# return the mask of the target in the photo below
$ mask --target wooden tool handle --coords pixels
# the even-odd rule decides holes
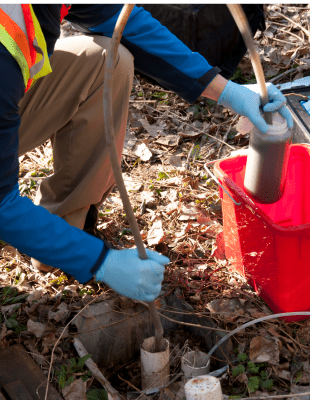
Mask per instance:
[[[120,193],[127,219],[131,228],[140,259],[148,259],[141,235],[127,192],[123,179],[121,169],[118,160],[118,156],[116,148],[113,123],[112,102],[112,87],[114,66],[116,62],[119,44],[126,24],[134,5],[126,4],[123,7],[116,24],[109,48],[105,64],[104,86],[103,95],[103,104],[104,118],[105,136],[109,153],[112,168],[116,184]],[[155,352],[163,351],[165,347],[163,336],[163,330],[160,318],[156,306],[155,301],[149,303],[149,308],[151,317],[155,330]]]
[[[226,4],[233,17],[242,35],[243,39],[250,54],[250,57],[259,88],[262,104],[264,106],[269,102],[267,89],[262,66],[259,56],[255,48],[254,43],[252,36],[251,29],[245,14],[240,4]],[[272,120],[271,113],[264,113],[264,117],[267,124],[272,125]]]

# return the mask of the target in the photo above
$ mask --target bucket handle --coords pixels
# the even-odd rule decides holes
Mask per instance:
[[[215,162],[219,160],[214,160],[216,161],[209,162],[205,164],[204,163],[204,168],[214,181],[221,187],[234,203],[235,205],[239,206],[243,203],[237,203],[227,191],[218,180],[215,175],[211,172],[207,166],[207,165]]]

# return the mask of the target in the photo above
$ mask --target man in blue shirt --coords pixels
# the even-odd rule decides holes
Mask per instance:
[[[53,72],[39,79],[35,85],[25,93],[25,86],[19,64],[5,46],[0,43],[0,173],[0,238],[33,258],[33,263],[42,269],[52,266],[72,275],[83,284],[95,275],[97,280],[104,282],[121,294],[145,301],[152,301],[159,293],[164,271],[164,265],[169,262],[168,258],[148,250],[148,260],[140,260],[136,249],[120,250],[110,249],[107,243],[87,233],[96,224],[99,208],[113,186],[114,180],[104,139],[103,108],[104,65],[107,47],[122,6],[103,4],[88,5],[73,4],[65,18],[85,34],[59,40],[61,5],[42,5],[36,4],[32,6],[44,37]],[[201,95],[217,101],[238,113],[247,116],[262,132],[266,132],[268,128],[259,111],[260,97],[249,89],[226,80],[220,74],[220,69],[210,65],[201,55],[190,50],[147,12],[139,7],[135,7],[125,28],[114,73],[113,94],[114,129],[120,161],[127,122],[128,101],[131,92],[134,67],[191,103]],[[52,137],[54,174],[43,181],[36,195],[35,206],[28,198],[19,196],[18,179],[18,157],[45,142]],[[284,104],[286,98],[272,85],[268,88],[270,103],[265,106],[265,111],[279,111],[292,125],[292,119]]]

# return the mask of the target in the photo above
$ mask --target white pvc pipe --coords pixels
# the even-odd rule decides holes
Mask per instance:
[[[166,385],[169,381],[170,366],[169,357],[169,344],[168,340],[164,339],[165,344],[166,346],[164,351],[155,352],[155,337],[149,337],[142,342],[140,351],[141,355],[141,376],[142,390],[145,390],[153,388],[160,387]]]
[[[186,383],[184,388],[185,390],[186,400],[222,400],[222,392],[220,382],[217,378],[209,375],[204,375],[206,376],[201,376],[193,378]]]
[[[185,354],[181,359],[181,368],[184,373],[185,378],[187,379],[208,374],[210,370],[210,357],[205,353],[198,350],[195,351],[191,351]]]

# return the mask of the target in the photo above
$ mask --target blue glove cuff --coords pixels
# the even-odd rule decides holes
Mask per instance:
[[[236,85],[238,86],[238,85],[231,81],[228,81],[225,87],[218,100],[218,104],[221,105],[222,105],[227,108],[231,111],[234,111],[231,106],[229,102],[233,101],[232,100],[232,96]]]
[[[97,273],[97,272],[101,267],[106,259],[110,249],[111,249],[114,247],[111,243],[104,240],[104,246],[99,258],[98,259],[96,263],[90,270],[90,271],[93,275]]]

